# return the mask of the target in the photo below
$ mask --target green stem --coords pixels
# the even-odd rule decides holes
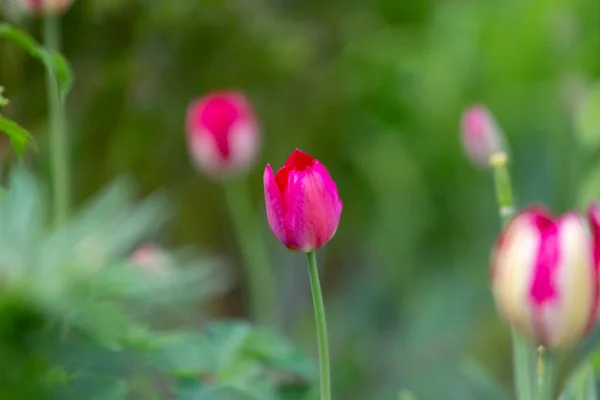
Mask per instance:
[[[513,370],[517,395],[517,400],[532,400],[533,390],[532,384],[533,380],[531,360],[532,362],[532,352],[529,344],[512,329],[511,334],[513,353]]]
[[[251,205],[251,201],[246,182],[240,180],[225,183],[224,188],[227,202],[239,247],[240,246],[249,286],[249,294],[252,318],[261,324],[274,326],[275,322],[276,299],[275,282],[269,262],[267,253],[256,212]]]
[[[70,194],[68,149],[65,125],[64,108],[60,96],[57,78],[54,72],[50,67],[47,72],[47,100],[49,108],[49,130],[51,153],[51,172],[53,184],[53,199],[54,221],[56,226],[60,225],[67,219],[70,206]],[[44,29],[43,33],[45,45],[55,51],[60,51],[60,34],[59,21],[55,15],[47,14],[44,18]]]
[[[533,392],[533,370],[532,366],[533,356],[533,352],[530,345],[520,337],[518,333],[512,330],[511,334],[513,354],[513,368],[514,378],[518,400],[531,400]],[[501,152],[492,156],[490,162],[493,168],[496,196],[502,225],[506,226],[514,214],[514,199],[510,176],[507,166],[508,159],[505,153]]]
[[[506,153],[498,153],[491,157],[491,164],[493,168],[496,197],[503,227],[509,222],[514,212],[514,199],[510,175],[507,166],[508,159]]]
[[[321,288],[319,280],[319,275],[316,258],[316,254],[313,250],[312,252],[307,253],[307,258],[309,274],[315,314],[320,362],[321,386],[321,400],[331,400],[330,366],[329,361],[329,357],[325,311]]]
[[[553,400],[554,368],[555,370],[555,360],[552,354],[541,346],[539,347],[538,375],[538,387],[537,400]]]

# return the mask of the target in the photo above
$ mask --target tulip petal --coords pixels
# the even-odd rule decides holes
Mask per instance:
[[[546,334],[545,340],[549,346],[554,348],[573,343],[579,340],[587,330],[592,312],[595,284],[593,260],[590,249],[592,244],[585,222],[581,216],[576,213],[567,213],[557,221],[559,229],[559,247],[561,252],[560,259],[556,269],[557,298],[541,310],[541,314]]]
[[[233,124],[228,137],[230,153],[230,169],[235,172],[248,168],[254,161],[259,151],[260,143],[260,139],[257,126],[253,123],[244,120]]]
[[[286,189],[284,193],[284,202],[287,206],[285,210],[285,218],[286,238],[290,248],[297,250],[306,251],[314,249],[314,238],[311,227],[309,225],[310,221],[306,211],[310,206],[305,205],[307,200],[305,191],[306,179],[305,180],[306,172],[293,170],[285,170],[287,177],[287,182]]]
[[[593,245],[594,265],[597,267],[600,262],[600,207],[596,202],[589,207],[588,211],[588,215],[590,222],[594,247]]]
[[[288,239],[297,249],[306,252],[322,247],[332,238],[336,231],[339,223],[342,207],[342,203],[339,197],[336,186],[325,167],[317,161],[314,166],[303,171],[291,171],[288,176],[288,182],[285,201],[289,207],[286,211],[286,227],[288,231]]]
[[[338,193],[337,187],[326,168],[318,161],[314,164],[312,176],[319,177],[316,181],[317,184],[313,185],[315,192],[314,196],[320,198],[319,207],[312,208],[313,214],[311,219],[320,222],[319,226],[315,227],[316,242],[318,247],[325,245],[334,235],[339,224],[343,204]]]
[[[191,132],[188,136],[188,146],[192,160],[197,169],[205,171],[212,175],[217,175],[226,168],[226,162],[218,151],[216,143],[212,135],[201,128],[200,130]]]
[[[598,204],[594,203],[588,208],[588,218],[589,218],[592,236],[593,246],[592,255],[593,253],[594,277],[593,282],[595,283],[594,288],[594,297],[593,308],[590,319],[590,325],[588,326],[588,330],[592,329],[597,321],[600,298],[600,208]]]
[[[287,246],[285,224],[285,212],[282,193],[280,191],[277,185],[273,171],[270,165],[268,164],[265,169],[263,177],[266,211],[269,225],[276,237],[281,243]]]
[[[495,250],[492,265],[493,292],[498,309],[502,315],[522,332],[532,336],[533,330],[530,302],[530,290],[533,279],[533,268],[537,255],[537,250],[540,245],[540,235],[533,223],[531,213],[524,212],[516,216],[505,229]]]
[[[317,160],[311,156],[298,149],[295,149],[286,161],[285,166],[299,171],[303,171],[310,167],[314,166]]]

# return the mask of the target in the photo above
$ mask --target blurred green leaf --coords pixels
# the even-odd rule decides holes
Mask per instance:
[[[15,122],[0,116],[0,132],[3,132],[9,136],[12,145],[15,150],[19,156],[22,156],[28,144],[34,143],[33,139],[27,130],[23,128]]]
[[[50,389],[64,392],[62,399],[90,398],[98,392],[92,383],[106,388],[106,383],[125,371],[117,369],[134,363],[131,353],[160,355],[150,360],[160,360],[159,369],[171,375],[204,375],[216,362],[206,337],[190,334],[160,334],[150,331],[146,326],[152,310],[158,306],[181,307],[183,301],[198,300],[224,287],[205,270],[213,270],[212,265],[198,261],[185,263],[194,267],[180,269],[179,258],[168,255],[164,274],[144,270],[129,260],[131,252],[148,235],[157,230],[168,214],[161,196],[151,196],[145,201],[135,203],[129,185],[117,184],[104,192],[57,230],[47,229],[45,193],[38,180],[24,168],[16,167],[10,170],[9,182],[0,202],[0,306],[4,304],[0,327],[0,350],[4,344],[3,340],[9,332],[16,338],[36,338],[36,344],[48,346],[51,359],[62,361],[45,374],[54,385]],[[97,397],[111,399],[123,398],[121,384],[117,383],[114,389]],[[93,373],[103,362],[110,366],[106,372],[97,375]],[[0,368],[0,376],[7,371]],[[83,397],[76,395],[85,392]]]
[[[92,400],[125,400],[127,397],[127,383],[122,380],[116,380],[113,384],[107,387],[104,392],[94,397]]]
[[[579,188],[579,192],[577,198],[577,205],[579,209],[584,209],[592,202],[600,200],[600,165],[595,165],[594,167],[587,171],[586,175],[585,175]]]
[[[461,371],[467,382],[471,384],[481,396],[487,400],[509,400],[510,396],[507,392],[505,388],[478,363],[474,360],[465,360],[461,366]]]
[[[600,146],[600,84],[596,84],[588,93],[587,96],[582,104],[579,108],[576,115],[576,132],[581,145],[586,149],[592,151],[596,149]]]
[[[152,350],[150,356],[156,366],[160,369],[179,378],[185,377],[194,378],[198,380],[211,371],[214,371],[214,350],[210,345],[206,337],[190,333],[163,335],[155,344],[156,348]]]
[[[208,337],[216,348],[220,371],[227,371],[231,365],[235,365],[241,360],[247,359],[262,364],[267,368],[282,373],[290,374],[297,379],[310,380],[316,378],[315,362],[305,356],[289,341],[265,329],[254,327],[245,322],[216,322],[208,325],[207,330]]]
[[[286,393],[286,398],[294,398],[300,394],[306,394],[307,386],[304,380],[314,377],[314,370],[304,364],[309,364],[290,343],[274,334],[256,328],[245,322],[211,322],[205,329],[205,336],[201,338],[194,335],[178,335],[162,341],[158,346],[158,364],[179,378],[185,377],[190,379],[178,379],[177,391],[181,399],[242,399],[273,400],[278,399],[278,392]]]
[[[316,377],[315,361],[303,355],[295,345],[289,341],[269,331],[258,328],[254,328],[247,339],[246,350],[249,354],[260,360],[264,360],[270,367],[278,371],[291,374],[297,379],[308,381],[314,380]]]
[[[596,377],[592,365],[586,364],[581,367],[575,372],[567,383],[567,387],[561,398],[561,400],[597,400]]]
[[[7,23],[0,23],[0,35],[12,40],[33,57],[42,62],[46,68],[57,80],[59,87],[61,101],[64,101],[72,86],[73,76],[70,65],[64,57],[54,50],[46,48],[35,41],[30,35]]]

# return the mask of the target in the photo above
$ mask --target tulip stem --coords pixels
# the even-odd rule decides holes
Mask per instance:
[[[554,366],[554,356],[542,346],[539,346],[538,351],[538,393],[537,400],[553,400]]]
[[[532,354],[529,344],[516,332],[512,330],[511,334],[513,353],[513,361],[514,375],[517,397],[518,400],[531,400],[533,395],[532,378],[532,370],[531,366]]]
[[[518,400],[531,400],[533,392],[533,369],[532,365],[533,357],[533,351],[530,345],[512,329],[511,334],[513,353],[513,369],[516,391]],[[503,152],[499,152],[490,157],[490,163],[493,169],[496,195],[502,225],[506,226],[514,214],[514,199],[510,176],[507,166],[508,160],[507,154]]]
[[[55,226],[59,226],[67,219],[70,205],[70,193],[68,149],[65,127],[64,105],[60,96],[57,78],[55,71],[51,68],[47,68],[47,77],[46,81],[47,91],[47,99],[49,110],[49,126],[51,169],[52,180],[54,220]],[[49,48],[55,51],[60,51],[60,34],[58,17],[49,12],[44,17],[44,25],[43,34],[44,44]]]
[[[514,212],[514,201],[510,175],[507,166],[508,159],[506,153],[500,152],[493,155],[490,160],[494,173],[494,178],[497,202],[499,207],[499,212],[503,226],[505,226],[510,220]]]
[[[307,258],[310,281],[314,307],[317,333],[319,355],[320,361],[321,389],[321,400],[331,400],[330,367],[325,310],[320,283],[315,251],[307,253]]]
[[[251,317],[260,324],[275,326],[275,309],[276,303],[275,281],[270,266],[268,257],[260,228],[259,220],[256,212],[251,205],[251,199],[246,182],[242,180],[227,182],[224,186],[226,198],[236,237],[241,250],[249,289],[248,295],[251,306]]]

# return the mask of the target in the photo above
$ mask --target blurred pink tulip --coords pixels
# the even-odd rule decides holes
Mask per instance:
[[[259,129],[252,108],[242,93],[236,92],[215,92],[191,103],[187,112],[187,130],[188,146],[192,159],[198,168],[215,177],[239,174],[248,170],[255,160],[258,154],[260,140]]]
[[[274,234],[281,243],[291,250],[309,252],[322,247],[333,237],[339,224],[342,208],[342,203],[335,183],[330,176],[326,168],[319,161],[297,149],[290,156],[283,167],[274,175],[271,165],[267,165],[263,175],[266,209],[269,224]]]
[[[478,105],[469,108],[463,113],[461,123],[461,137],[464,150],[467,156],[475,165],[486,168],[490,166],[490,159],[495,154],[505,151],[504,139],[502,133],[493,116],[486,107]]]
[[[18,0],[18,2],[22,7],[30,12],[34,13],[45,14],[58,14],[65,11],[68,7],[72,4],[73,0]]]
[[[517,331],[539,344],[552,348],[566,348],[574,346],[595,326],[598,306],[598,275],[600,219],[596,206],[589,208],[591,231],[582,216],[574,212],[570,212],[556,219],[551,217],[545,209],[535,208],[520,213],[506,227],[499,240],[494,253],[492,265],[492,282],[494,298],[501,314]]]

